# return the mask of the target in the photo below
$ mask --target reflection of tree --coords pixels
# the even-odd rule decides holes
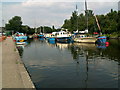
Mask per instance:
[[[80,52],[79,48],[73,45],[72,45],[67,48],[70,50],[73,57],[73,59],[77,60],[79,57],[79,50]]]
[[[92,52],[83,47],[79,47],[74,45],[71,46],[69,46],[68,49],[71,50],[71,54],[73,55],[73,59],[76,60],[77,64],[76,62],[76,67],[77,75],[79,75],[80,64],[79,63],[79,57],[80,55],[85,57],[86,59],[85,63],[86,67],[86,73],[85,84],[85,88],[86,88],[89,86],[87,85],[88,81],[88,73],[89,69],[88,64],[89,66],[88,58],[89,60],[89,54]]]
[[[88,56],[89,59],[89,56],[93,56],[95,54],[93,54],[95,50],[94,51],[95,48],[91,50],[92,49],[87,48],[82,45],[76,45],[74,44],[68,47],[69,51],[70,50],[73,57],[73,59],[77,60],[79,57],[80,55],[82,57],[86,55],[86,52],[89,53]],[[89,45],[89,44],[88,43],[88,45]]]
[[[111,60],[118,61],[116,62],[120,61],[120,54],[119,56],[120,50],[120,40],[110,40],[110,42],[109,40],[110,44],[107,48],[103,49],[102,48],[98,48],[95,46],[93,47],[92,45],[88,44],[78,44],[74,43],[74,44],[68,47],[68,48],[70,51],[73,57],[73,59],[77,59],[78,57],[78,56],[82,55],[80,56],[85,56],[86,52],[88,52],[89,53],[88,58],[88,59],[92,59],[94,57],[102,57],[100,58],[104,57],[109,58]]]
[[[19,52],[20,57],[22,58],[23,54],[23,52],[24,46],[17,46],[17,48]]]
[[[89,71],[88,63],[89,65],[88,60],[88,52],[86,52],[86,74],[85,85],[86,85],[85,88],[89,87],[87,86],[88,80],[88,69]]]
[[[108,48],[102,51],[104,55],[105,56],[112,60],[119,61],[120,61],[120,40],[110,40],[110,45],[111,46],[107,47]]]
[[[29,47],[30,46],[32,41],[33,41],[33,39],[29,39],[28,38],[26,47]]]
[[[75,44],[69,45],[68,49],[71,53],[72,57],[73,55],[73,60],[77,61],[76,62],[76,67],[77,75],[78,75],[80,70],[80,66],[81,62],[79,61],[81,57],[85,57],[86,58],[85,65],[86,66],[85,71],[85,76],[86,74],[85,78],[84,82],[85,80],[85,88],[88,88],[88,85],[89,81],[88,83],[89,78],[89,74],[91,66],[90,68],[89,65],[90,63],[96,66],[99,61],[100,63],[100,60],[108,60],[108,59],[111,60],[117,61],[120,66],[120,54],[119,56],[120,52],[120,40],[111,40],[110,43],[111,44],[107,47],[103,49],[104,48],[97,48],[96,46],[94,47],[90,46],[89,44],[85,45],[80,44],[78,45],[74,43]],[[100,58],[98,61],[97,58]],[[107,59],[105,59],[106,57]]]

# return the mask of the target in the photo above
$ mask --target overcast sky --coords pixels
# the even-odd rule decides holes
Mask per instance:
[[[29,25],[31,27],[37,27],[42,25],[46,26],[50,26],[55,25],[56,28],[61,27],[64,22],[65,19],[69,19],[72,13],[75,9],[77,4],[79,13],[83,13],[85,9],[84,8],[84,0],[69,0],[65,1],[59,0],[26,0],[11,0],[13,1],[7,0],[3,0],[1,4],[0,2],[0,16],[3,18],[0,18],[1,19],[0,26],[2,26],[1,21],[3,24],[5,23],[13,17],[15,16],[19,16],[22,17],[23,24],[25,25]],[[110,12],[111,9],[116,10],[118,10],[118,1],[120,0],[114,0],[114,2],[111,0],[87,0],[88,9],[89,9],[93,10],[95,14],[105,14],[109,12]]]

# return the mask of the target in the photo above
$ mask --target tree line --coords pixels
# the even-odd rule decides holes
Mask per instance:
[[[94,32],[98,32],[98,33],[100,32],[95,19],[94,14],[92,10],[87,10],[85,13],[87,12],[88,13],[84,15],[83,13],[79,14],[78,15],[77,11],[73,11],[71,16],[70,19],[66,19],[65,18],[64,23],[62,27],[63,28],[65,28],[72,32],[77,30],[82,31],[86,29],[87,29],[87,20],[88,22],[88,26],[89,34],[93,34]],[[111,35],[112,34],[120,36],[120,11],[114,11],[112,8],[111,11],[105,15],[96,15],[97,18],[102,32],[103,34],[107,34]],[[88,21],[87,19],[88,17]]]
[[[82,31],[86,29],[87,27],[89,31],[89,34],[93,34],[94,32],[98,32],[99,34],[99,28],[98,30],[97,24],[95,19],[94,14],[92,10],[88,10],[84,12],[88,14],[83,15],[85,14],[82,13],[78,14],[77,11],[73,11],[71,16],[70,19],[66,19],[65,18],[64,23],[61,28],[67,29],[68,31],[72,32],[77,30]],[[105,15],[96,15],[97,18],[101,28],[103,34],[114,35],[120,36],[120,11],[114,11],[112,8],[111,11]],[[40,26],[36,28],[31,28],[30,26],[26,25],[22,25],[22,20],[20,16],[14,16],[13,18],[9,20],[7,24],[5,24],[5,29],[11,31],[15,33],[16,32],[22,32],[28,34],[41,33],[39,32],[50,33],[55,31],[59,31],[61,29],[56,29],[54,26],[54,24],[52,27],[46,26]],[[88,19],[88,27],[87,24],[87,17]]]
[[[57,29],[56,30],[54,26],[51,27],[47,26],[42,26],[31,28],[30,26],[26,25],[22,25],[23,21],[22,23],[22,20],[20,16],[14,16],[13,18],[9,20],[7,24],[5,24],[5,28],[6,30],[11,32],[14,33],[19,32],[28,34],[41,33],[50,33],[56,31]]]

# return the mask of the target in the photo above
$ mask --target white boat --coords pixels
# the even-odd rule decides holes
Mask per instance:
[[[88,37],[85,35],[84,35],[78,34],[80,35],[76,35],[74,39],[75,42],[86,43],[95,43],[97,39],[98,38],[92,37]]]
[[[86,21],[87,29],[83,31],[78,31],[78,28],[75,34],[74,39],[75,42],[88,43],[95,43],[97,39],[96,38],[96,37],[87,36],[84,34],[88,34],[88,14],[89,13],[85,12],[86,14],[86,19],[87,23]],[[84,11],[89,11],[87,9],[87,4],[85,0],[85,4],[86,10]]]
[[[67,42],[72,40],[72,34],[68,32],[64,31],[61,31],[54,33],[56,38],[56,41],[61,42]]]

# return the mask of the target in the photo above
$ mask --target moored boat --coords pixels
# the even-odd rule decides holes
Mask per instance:
[[[33,35],[28,35],[28,39],[33,39]]]
[[[74,42],[87,43],[95,43],[97,39],[96,37],[87,37],[86,35],[78,34],[80,35],[76,35],[74,39]]]
[[[26,44],[27,38],[27,37],[24,33],[20,33],[19,32],[15,33],[14,37],[13,35],[14,40],[16,43],[17,44]]]
[[[44,38],[44,35],[43,34],[39,34],[38,37],[39,38]]]
[[[59,42],[67,42],[72,40],[72,34],[65,31],[60,31],[55,33],[56,35],[56,41]]]
[[[107,41],[107,37],[105,36],[99,36],[97,39],[96,43],[99,44],[105,44]]]
[[[50,34],[45,34],[45,38],[49,41],[56,41],[56,36],[54,34],[48,33]]]

